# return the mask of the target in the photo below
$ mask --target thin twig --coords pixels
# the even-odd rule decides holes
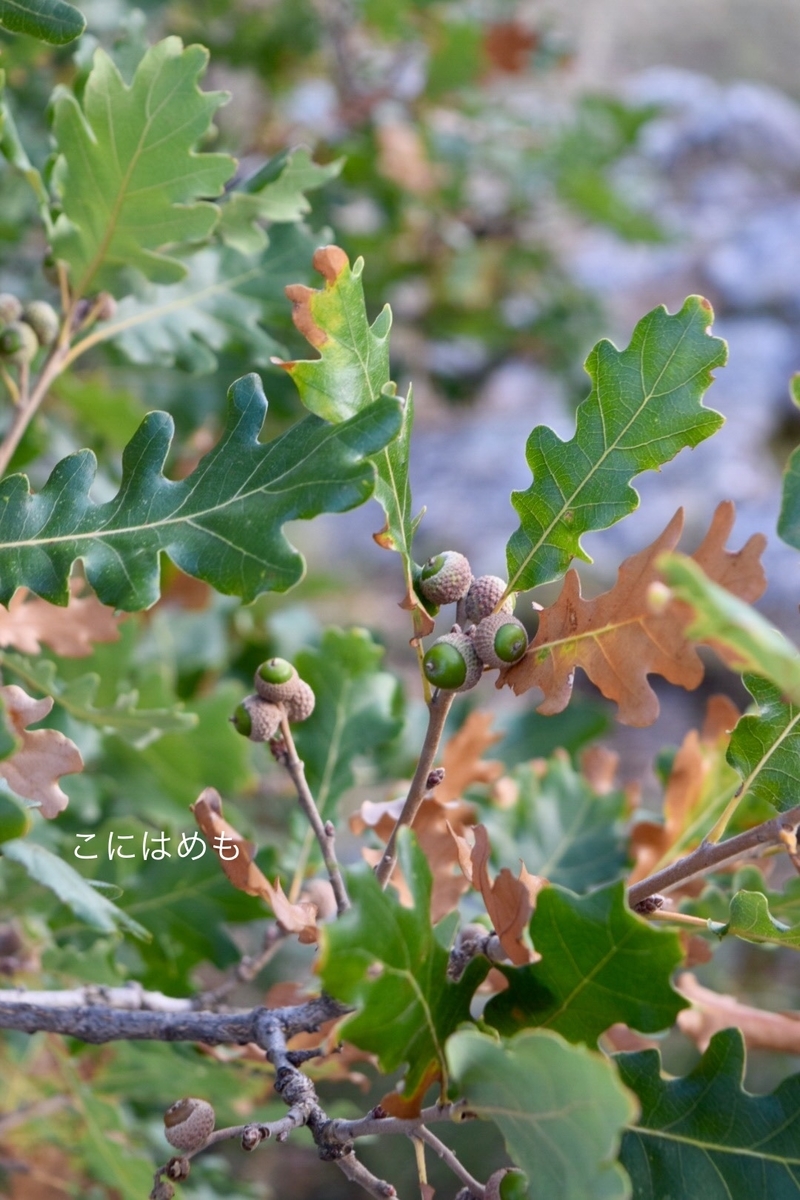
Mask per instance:
[[[412,826],[427,789],[428,778],[436,756],[449,712],[455,695],[452,691],[436,690],[429,706],[429,723],[417,766],[405,803],[375,871],[378,882],[384,890],[389,882],[397,861],[397,836],[401,827]]]
[[[628,893],[628,903],[632,908],[655,893],[661,893],[678,883],[703,873],[722,863],[739,857],[756,847],[780,843],[785,833],[794,829],[800,821],[800,805],[789,811],[725,841],[713,843],[705,841],[694,851],[629,888]]]
[[[422,1110],[419,1116],[414,1118],[399,1118],[378,1115],[375,1111],[362,1118],[354,1119],[333,1119],[327,1136],[342,1142],[348,1142],[362,1137],[379,1135],[410,1135],[421,1126],[444,1121],[465,1120],[473,1118],[464,1100],[442,1105],[434,1105]]]
[[[339,916],[350,908],[350,902],[335,852],[335,830],[330,822],[323,823],[305,776],[304,764],[297,753],[287,716],[283,714],[281,720],[282,742],[272,742],[273,753],[278,761],[284,766],[294,785],[300,805],[317,839],[337,904],[337,911]]]
[[[51,352],[45,363],[32,391],[28,395],[27,390],[21,390],[13,418],[0,443],[0,476],[4,474],[13,455],[27,427],[43,401],[51,384],[64,368],[66,357],[66,350],[57,344]]]
[[[215,987],[201,993],[197,999],[195,1007],[209,1008],[213,1007],[226,997],[241,983],[252,982],[269,963],[281,947],[287,935],[276,922],[272,922],[267,928],[262,949],[257,955],[243,957],[232,970],[230,974]]]
[[[453,1151],[422,1124],[414,1136],[420,1139],[432,1149],[453,1172],[470,1190],[478,1200],[484,1200],[485,1194],[485,1187],[478,1182],[466,1169],[461,1163]]]
[[[370,1194],[380,1200],[386,1200],[397,1195],[396,1190],[393,1185],[374,1176],[356,1157],[354,1153],[350,1152],[341,1158],[336,1160],[338,1167],[349,1180],[357,1184]]]
[[[71,1103],[70,1097],[66,1095],[56,1095],[23,1106],[0,1117],[0,1137],[4,1137],[10,1130],[31,1120],[47,1117]]]

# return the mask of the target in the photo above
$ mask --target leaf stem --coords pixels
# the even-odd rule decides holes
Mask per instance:
[[[437,753],[448,715],[455,695],[452,691],[436,690],[429,705],[429,723],[415,772],[402,810],[375,871],[377,880],[384,890],[388,884],[397,861],[397,838],[400,828],[412,825],[427,790],[427,781]]]
[[[788,831],[793,831],[800,820],[800,805],[723,842],[710,842],[706,839],[691,853],[635,884],[628,891],[628,904],[634,907],[655,893],[662,892],[678,883],[703,873],[722,863],[739,857],[749,851],[761,846],[778,844],[784,840],[783,835]]]
[[[277,760],[284,766],[294,785],[301,808],[307,818],[319,844],[336,901],[338,914],[341,915],[350,908],[350,902],[335,852],[335,832],[331,822],[323,822],[306,779],[304,764],[298,755],[286,714],[281,717],[281,730],[283,746],[278,742],[275,748]]]
[[[486,1190],[466,1169],[461,1163],[453,1151],[422,1124],[413,1136],[429,1146],[453,1172],[478,1200],[484,1200]]]

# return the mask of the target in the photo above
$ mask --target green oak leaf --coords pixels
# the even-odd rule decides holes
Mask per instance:
[[[620,1159],[633,1181],[635,1200],[663,1200],[670,1196],[690,1196],[711,1200],[793,1200],[800,1194],[800,1074],[786,1079],[768,1096],[753,1096],[742,1088],[746,1052],[740,1031],[729,1028],[714,1035],[700,1062],[686,1077],[671,1079],[662,1077],[659,1051],[653,1050],[618,1055],[615,1060],[623,1083],[638,1096],[642,1113],[623,1135]]]
[[[169,37],[150,48],[138,64],[131,86],[127,86],[113,61],[101,48],[96,51],[81,103],[65,90],[55,100],[53,128],[58,150],[52,179],[63,210],[55,222],[52,246],[55,256],[68,264],[75,296],[103,288],[120,295],[131,291],[131,268],[157,283],[175,283],[187,274],[182,261],[164,252],[164,247],[206,239],[219,219],[219,208],[206,198],[219,195],[234,170],[236,162],[226,154],[197,153],[193,148],[208,130],[214,112],[226,98],[224,93],[202,93],[196,84],[208,61],[208,51],[198,44],[184,49],[179,38]]]
[[[696,296],[688,298],[679,312],[671,316],[660,306],[637,323],[629,347],[621,352],[606,339],[596,344],[585,365],[593,384],[590,396],[578,407],[575,434],[569,442],[562,442],[550,428],[538,425],[527,440],[526,457],[534,477],[531,488],[512,493],[512,502],[522,522],[507,544],[509,590],[526,590],[562,576],[575,556],[591,562],[579,542],[583,534],[611,526],[637,508],[639,497],[628,481],[645,470],[656,470],[685,447],[693,447],[718,430],[724,420],[721,415],[702,406],[701,399],[712,379],[711,370],[726,363],[726,343],[708,334],[713,315],[708,301]]]
[[[300,147],[277,155],[253,175],[229,193],[223,205],[219,233],[224,242],[244,254],[257,253],[265,248],[268,238],[258,222],[263,220],[277,223],[298,222],[312,210],[305,193],[319,188],[340,174],[345,159],[339,159],[329,164],[321,165],[314,162],[308,149]]]
[[[452,1078],[473,1112],[496,1123],[504,1137],[510,1158],[528,1174],[528,1196],[533,1200],[623,1200],[631,1194],[628,1181],[615,1159],[623,1128],[635,1118],[634,1100],[622,1085],[610,1061],[585,1047],[571,1046],[555,1034],[543,1030],[524,1032],[502,1043],[474,1030],[455,1032],[446,1045]]]
[[[78,451],[59,462],[41,491],[33,495],[25,475],[8,476],[0,486],[0,602],[7,604],[17,587],[24,586],[53,603],[66,604],[71,563],[81,557],[89,583],[103,602],[129,612],[149,607],[159,596],[159,555],[163,550],[181,570],[209,582],[220,592],[238,595],[247,601],[268,590],[284,591],[302,577],[305,563],[281,531],[285,521],[352,508],[372,495],[375,471],[367,458],[396,435],[401,419],[398,402],[386,397],[337,427],[310,416],[267,445],[256,440],[267,410],[260,378],[252,373],[229,388],[226,424],[220,440],[185,480],[169,481],[162,472],[173,432],[172,418],[164,412],[149,413],[124,452],[121,488],[113,500],[98,505],[89,498],[97,463],[91,451]]]
[[[758,715],[749,714],[741,717],[732,733],[727,754],[728,762],[739,771],[744,781],[742,791],[770,804],[782,813],[795,806],[800,788],[800,706],[785,703],[779,689],[768,681],[756,675],[745,675],[743,682],[761,710]]]
[[[518,786],[516,802],[510,807],[492,809],[492,846],[498,862],[511,862],[521,858],[529,871],[578,893],[619,878],[628,861],[626,821],[628,814],[628,802],[623,791],[617,790],[601,795],[595,793],[585,778],[573,768],[568,754],[557,750],[542,769],[532,764],[519,764],[510,775]]]
[[[334,422],[343,420],[383,396],[395,394],[395,385],[390,381],[389,342],[392,314],[387,304],[372,324],[367,319],[362,278],[364,260],[359,258],[351,268],[346,255],[336,246],[325,247],[316,252],[313,265],[325,277],[325,288],[315,291],[301,284],[286,290],[295,307],[294,319],[298,328],[319,352],[319,358],[284,363],[308,409]],[[386,515],[385,529],[374,535],[377,544],[402,555],[409,607],[415,608],[412,542],[424,511],[413,517],[409,475],[409,451],[414,412],[411,389],[403,402],[403,420],[399,436],[374,457],[377,474],[375,495]]]
[[[485,1008],[484,1019],[506,1035],[524,1027],[544,1027],[557,1031],[570,1041],[595,1045],[600,1034],[618,1021],[642,1032],[655,1032],[669,1027],[687,1003],[670,985],[670,975],[684,958],[677,935],[653,927],[626,908],[624,883],[618,882],[581,897],[557,886],[546,887],[539,895],[529,928],[534,948],[543,958],[538,963],[518,968],[500,967],[509,982],[509,988],[493,998]]]
[[[800,924],[792,927],[775,918],[770,911],[767,896],[759,892],[740,890],[731,897],[729,919],[724,925],[714,921],[709,921],[709,928],[719,936],[733,935],[747,941],[758,943],[770,943],[788,947],[796,950],[800,949]]]
[[[14,33],[23,34],[51,45],[61,46],[72,42],[82,34],[86,26],[86,19],[78,9],[63,0],[0,0],[0,26]]]
[[[119,303],[114,320],[100,329],[131,361],[145,365],[177,366],[195,374],[211,372],[217,368],[217,355],[224,351],[240,354],[253,366],[267,366],[276,354],[284,353],[283,347],[262,327],[266,321],[272,329],[285,321],[285,285],[309,272],[309,263],[321,237],[301,225],[281,225],[273,231],[268,248],[259,256],[246,256],[214,243],[186,259],[187,277],[179,283],[166,286],[145,282]]]
[[[145,941],[151,937],[150,933],[127,913],[113,903],[63,859],[37,843],[26,839],[5,841],[2,845],[2,856],[21,865],[32,879],[50,890],[82,920],[92,927],[107,933],[121,930]]]
[[[462,1023],[470,1020],[470,1000],[489,969],[487,960],[473,959],[459,983],[447,980],[448,952],[438,942],[430,921],[432,875],[426,859],[409,830],[402,828],[398,842],[400,867],[413,896],[414,908],[403,908],[391,890],[382,891],[372,871],[352,872],[347,878],[353,908],[333,924],[323,926],[322,959],[319,969],[324,990],[341,1000],[361,1008],[340,1027],[344,1039],[377,1055],[383,1073],[390,1073],[407,1064],[403,1096],[418,1099],[434,1079],[440,1079],[443,1095],[447,1087],[446,1039]],[[377,976],[369,969],[376,963],[382,968]]]
[[[320,810],[326,815],[330,814],[337,799],[354,782],[353,765],[356,758],[368,757],[396,736],[402,725],[402,696],[398,679],[379,668],[386,651],[363,628],[344,629],[329,628],[323,633],[319,648],[302,650],[294,659],[299,674],[313,689],[316,699],[315,711],[296,729],[295,739],[306,769],[307,778]]]
[[[657,566],[676,597],[690,605],[694,611],[693,619],[686,632],[690,638],[709,643],[721,652],[727,665],[742,673],[749,672],[768,679],[777,686],[781,694],[796,704],[800,704],[800,651],[754,609],[728,591],[711,582],[692,559],[676,553],[660,557]]]
[[[17,130],[16,125],[5,96],[6,74],[4,70],[0,70],[0,152],[9,164],[24,177],[36,197],[39,214],[48,237],[52,236],[52,222],[50,208],[50,198],[40,173],[31,162]]]
[[[27,690],[37,691],[53,698],[56,704],[76,720],[94,727],[105,734],[114,734],[137,748],[143,748],[164,734],[184,732],[197,724],[196,714],[184,712],[182,703],[162,708],[138,708],[138,691],[120,692],[114,704],[98,706],[94,703],[101,677],[94,671],[67,682],[59,678],[56,663],[44,658],[33,660],[9,651],[0,651],[0,664],[5,672],[23,682]]]
[[[796,549],[800,549],[800,447],[792,453],[784,474],[781,511],[779,517],[777,531],[781,538]],[[794,403],[800,407],[800,372],[793,376],[790,385],[790,393]]]

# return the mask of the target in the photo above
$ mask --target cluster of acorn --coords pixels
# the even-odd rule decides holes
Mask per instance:
[[[314,710],[315,702],[314,692],[308,684],[300,678],[294,666],[285,659],[274,657],[259,665],[254,676],[255,693],[245,698],[237,707],[230,720],[237,732],[255,742],[268,742],[276,736],[283,714],[292,723],[306,720]]]
[[[433,605],[457,603],[457,622],[449,633],[438,638],[427,650],[423,659],[423,670],[428,681],[438,689],[457,692],[469,690],[477,684],[485,668],[503,668],[519,660],[528,648],[528,637],[524,626],[513,614],[516,598],[513,593],[507,595],[507,584],[500,578],[491,574],[474,578],[467,557],[455,551],[446,551],[428,560],[422,569],[417,586],[424,598]]]
[[[33,300],[24,305],[16,296],[10,293],[0,293],[0,357],[7,362],[16,365],[23,365],[31,362],[40,348],[50,346],[56,337],[59,329],[59,318],[50,304],[40,300]]]

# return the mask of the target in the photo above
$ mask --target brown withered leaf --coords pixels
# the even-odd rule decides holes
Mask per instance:
[[[490,731],[495,716],[490,712],[475,710],[469,714],[459,729],[444,746],[442,757],[445,773],[444,780],[437,787],[435,795],[440,804],[444,804],[463,796],[465,791],[474,784],[492,784],[501,777],[504,767],[499,760],[486,760],[482,757],[490,747],[502,739],[504,734]]]
[[[600,795],[607,795],[614,790],[619,759],[619,754],[600,744],[596,743],[585,749],[580,758],[581,772],[595,794]]]
[[[318,931],[316,923],[317,906],[307,902],[291,903],[285,895],[279,880],[273,886],[254,861],[255,845],[241,835],[222,815],[222,800],[215,788],[206,788],[190,808],[200,829],[216,854],[224,872],[233,886],[247,894],[263,898],[272,910],[278,924],[284,932],[297,934],[301,943],[309,944],[318,941]],[[233,856],[233,848],[238,852]]]
[[[508,868],[503,868],[492,882],[488,869],[491,852],[488,831],[480,824],[474,827],[474,843],[471,847],[466,839],[453,832],[452,836],[457,848],[459,864],[470,884],[481,893],[487,912],[504,951],[513,964],[521,965],[537,961],[541,958],[522,941],[539,893],[547,884],[547,879],[533,875],[522,865],[519,876],[515,877]]]
[[[505,73],[518,74],[528,70],[532,54],[538,43],[538,36],[535,30],[529,28],[516,20],[492,24],[486,32],[484,43],[486,53],[493,67]]]
[[[53,818],[66,808],[69,799],[57,783],[61,776],[83,771],[83,761],[77,746],[61,732],[52,729],[30,730],[26,726],[42,720],[52,710],[53,698],[34,699],[16,685],[0,686],[0,696],[4,704],[8,722],[19,739],[19,746],[8,758],[0,761],[0,774],[18,795],[39,803],[42,816]]]
[[[538,632],[523,659],[502,673],[496,686],[508,684],[519,694],[538,686],[545,696],[537,711],[550,715],[564,710],[571,696],[575,669],[579,666],[606,697],[617,702],[620,722],[635,726],[651,725],[658,716],[659,703],[648,681],[648,674],[659,674],[672,683],[691,690],[700,684],[704,671],[699,654],[684,635],[691,610],[674,602],[655,613],[648,608],[648,588],[660,578],[655,566],[658,556],[675,549],[683,527],[683,512],[681,508],[654,544],[627,559],[620,568],[615,586],[593,599],[583,599],[576,570],[569,570],[557,602],[541,612]],[[733,553],[724,548],[734,523],[735,509],[731,501],[718,505],[707,535],[692,557],[712,580],[749,603],[759,598],[767,585],[760,559],[766,538],[754,534],[740,551]]]
[[[73,577],[70,581],[70,598],[67,607],[54,605],[32,595],[25,589],[18,589],[7,607],[0,606],[0,648],[12,647],[24,654],[39,654],[42,643],[63,657],[77,658],[91,655],[93,644],[112,642],[119,639],[118,625],[123,616],[116,617],[113,609],[102,604],[92,592],[83,593],[86,586],[82,580]]]
[[[631,852],[635,864],[629,880],[631,884],[645,878],[672,857],[685,853],[698,843],[708,824],[702,818],[710,803],[738,779],[735,769],[728,764],[725,757],[730,735],[740,716],[739,711],[730,699],[722,694],[709,697],[705,721],[701,731],[689,730],[674,758],[665,790],[663,823],[643,821],[634,825],[631,835]],[[698,831],[691,837],[685,836],[695,823]]]
[[[409,122],[394,120],[380,123],[376,126],[375,135],[378,150],[377,169],[380,174],[406,191],[421,196],[426,196],[438,186],[442,170],[431,162],[424,142],[417,128]]]
[[[740,1028],[749,1049],[765,1049],[791,1054],[800,1054],[800,1012],[770,1012],[739,1002],[732,996],[715,993],[701,985],[692,973],[686,971],[678,978],[677,989],[693,1006],[678,1014],[678,1025],[682,1032],[696,1043],[701,1051],[705,1051],[713,1034],[731,1026]]]

